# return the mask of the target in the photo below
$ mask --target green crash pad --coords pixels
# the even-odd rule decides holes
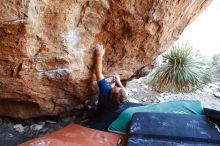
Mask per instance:
[[[176,101],[171,101],[163,103],[152,104],[143,106],[129,108],[122,112],[116,120],[108,127],[108,131],[109,131],[122,134],[128,134],[129,129],[129,125],[133,114],[137,112],[151,112],[170,113],[188,114],[191,115],[204,115],[204,112],[201,104],[200,101],[196,100],[180,100]]]

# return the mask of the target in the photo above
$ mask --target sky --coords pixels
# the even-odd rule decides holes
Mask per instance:
[[[203,11],[196,20],[187,27],[181,35],[179,39],[178,39],[176,43],[184,43],[188,42],[192,45],[195,50],[200,50],[200,53],[208,59],[211,59],[214,54],[219,54],[220,52],[220,0],[214,0],[208,8]]]

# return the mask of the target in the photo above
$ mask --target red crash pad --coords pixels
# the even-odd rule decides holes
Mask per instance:
[[[122,145],[120,146],[126,146],[127,141],[127,137],[124,135],[117,134],[106,132],[101,131],[88,128],[78,125],[75,124],[71,124],[62,129],[47,135],[37,138],[31,140],[24,143],[18,146],[117,146],[118,141],[122,140]]]

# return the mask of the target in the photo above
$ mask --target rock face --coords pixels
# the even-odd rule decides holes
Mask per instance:
[[[93,46],[98,42],[103,43],[106,48],[106,53],[104,61],[104,73],[108,75],[115,73],[120,74],[124,80],[130,79],[147,74],[148,70],[154,59],[168,47],[172,42],[176,40],[187,25],[210,4],[211,0],[199,0],[195,1],[189,0],[182,1],[178,0],[169,1],[161,0],[59,0],[0,0],[1,3],[0,8],[0,115],[26,119],[25,118],[49,115],[56,115],[62,112],[70,110],[75,106],[89,97],[94,93],[92,84],[95,79],[93,78],[94,52]]]

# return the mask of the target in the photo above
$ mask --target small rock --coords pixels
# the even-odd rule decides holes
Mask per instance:
[[[65,117],[67,118],[63,118],[62,121],[65,123],[69,123],[71,120],[71,118],[69,117]]]
[[[41,132],[44,133],[48,132],[48,129],[46,128],[44,129],[42,129]]]
[[[164,96],[164,93],[160,93],[160,96]]]
[[[220,98],[220,92],[217,92],[213,93],[214,96],[218,98]]]
[[[160,97],[156,98],[161,102],[164,102],[165,101],[164,98]]]
[[[71,118],[73,122],[76,118],[77,117],[73,115]]]
[[[88,105],[88,107],[87,105],[88,109],[92,109],[92,106]]]
[[[4,121],[4,125],[5,125],[9,128],[13,128],[14,125],[17,125],[15,124],[14,123],[10,121],[6,121],[5,123]]]
[[[160,101],[159,100],[155,100],[151,103],[160,103]]]
[[[92,96],[90,99],[92,103],[96,102],[98,100],[97,96]]]
[[[148,89],[148,86],[144,85],[143,84],[143,88]]]
[[[22,124],[17,124],[12,127],[17,131],[17,132],[22,133],[24,132],[24,128]]]
[[[36,124],[33,125],[32,124],[30,128],[35,131],[38,131],[42,129],[44,125]]]
[[[201,94],[202,93],[201,90],[197,89],[195,92],[197,93],[195,94]]]
[[[129,96],[133,96],[133,93],[131,92],[128,93]]]
[[[134,82],[141,84],[142,82],[142,80],[138,79]]]
[[[211,84],[210,87],[213,88],[219,89],[219,86],[215,84]]]
[[[87,100],[86,99],[85,104],[87,104],[91,101]]]
[[[137,92],[137,89],[135,88],[130,90],[133,92]]]
[[[8,132],[8,137],[13,138],[14,137],[13,134],[9,133]]]
[[[142,101],[145,102],[147,101],[147,98],[143,98]]]
[[[171,99],[175,99],[175,97],[166,96],[162,97],[166,100]]]
[[[212,93],[214,92],[210,89],[206,88],[205,88],[204,87],[203,92]]]
[[[139,101],[133,98],[131,98],[130,97],[129,102],[137,103],[141,103]]]
[[[47,123],[52,124],[56,124],[57,122],[56,121],[46,120]]]
[[[80,105],[75,106],[74,109],[78,109],[79,110],[84,108],[83,104],[78,104]]]

